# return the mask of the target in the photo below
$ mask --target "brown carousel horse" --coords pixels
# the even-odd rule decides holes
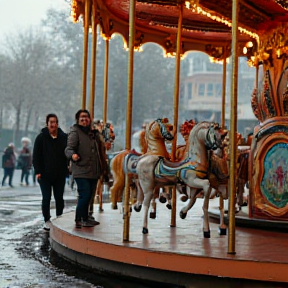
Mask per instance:
[[[135,161],[128,154],[125,158],[125,169],[126,173],[137,173],[140,187],[137,194],[137,202],[134,206],[135,211],[140,211],[143,203],[144,209],[144,217],[142,234],[148,234],[148,212],[151,200],[156,186],[175,185],[180,182],[190,187],[191,191],[195,191],[195,196],[197,191],[204,190],[204,197],[203,210],[204,214],[203,221],[203,227],[204,237],[210,237],[210,233],[208,217],[208,208],[211,189],[210,181],[208,180],[209,166],[208,151],[213,149],[222,148],[222,141],[226,134],[217,124],[212,124],[208,122],[202,122],[195,125],[190,134],[189,139],[189,155],[185,160],[179,163],[171,162],[161,157],[153,155],[144,155]],[[196,199],[189,199],[193,202]]]
[[[104,126],[104,123],[100,120],[98,120],[94,122],[94,129],[97,129],[101,134],[105,143],[106,151],[113,149],[114,142],[115,138],[114,129],[112,123],[107,122]],[[102,177],[98,180],[95,195],[93,198],[92,196],[89,206],[89,215],[93,215],[93,209],[95,201],[95,196],[98,198],[99,207],[99,211],[103,212],[103,188],[104,182],[103,184],[103,179]],[[109,183],[104,183],[107,184]]]
[[[185,159],[186,157],[187,159],[188,151],[188,140],[190,133],[193,128],[197,123],[195,120],[191,119],[189,120],[185,120],[180,126],[179,132],[180,132],[186,144],[178,146],[176,150],[176,158],[175,156],[176,161],[180,161]]]
[[[166,117],[162,119],[158,119],[149,123],[146,127],[145,139],[147,144],[147,151],[144,155],[157,155],[169,158],[170,156],[166,148],[165,144],[165,140],[172,140],[173,136],[171,133],[173,126]],[[110,189],[111,197],[111,203],[112,209],[117,209],[117,202],[122,202],[122,196],[125,185],[125,174],[123,168],[123,161],[125,156],[130,153],[137,156],[143,155],[134,151],[124,150],[117,155],[113,158],[110,164],[111,171],[113,178],[113,185]],[[137,179],[135,182],[135,177],[130,177],[130,187],[135,188],[135,185],[137,185]]]

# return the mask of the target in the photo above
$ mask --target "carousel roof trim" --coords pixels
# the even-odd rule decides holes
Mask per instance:
[[[149,42],[154,42],[163,47],[167,53],[172,53],[176,51],[176,40],[179,12],[179,4],[186,4],[183,10],[182,33],[182,54],[188,51],[196,50],[208,53],[212,57],[219,59],[224,56],[219,51],[225,48],[229,51],[232,39],[231,31],[232,13],[232,1],[220,0],[136,0],[136,17],[135,22],[136,34],[135,45],[136,49],[143,44]],[[288,4],[286,0],[239,0],[238,29],[240,33],[238,38],[239,46],[239,54],[243,55],[242,49],[246,47],[248,42],[253,42],[253,49],[249,49],[250,56],[255,55],[255,47],[262,45],[262,39],[267,39],[270,30],[274,30],[288,21]],[[91,0],[93,10],[101,27],[102,33],[105,38],[110,38],[113,33],[120,33],[128,44],[129,28],[129,0]],[[84,16],[84,8],[85,0],[72,0],[72,12],[73,18],[76,22],[82,14]],[[265,43],[270,42],[266,40]]]

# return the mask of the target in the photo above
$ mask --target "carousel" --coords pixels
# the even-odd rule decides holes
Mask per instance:
[[[95,78],[96,72],[97,26],[106,42],[104,81],[103,122],[107,123],[109,41],[114,33],[122,34],[124,41],[123,45],[129,52],[128,69],[125,151],[117,155],[121,165],[115,165],[111,195],[112,203],[102,204],[96,217],[102,224],[96,227],[77,230],[74,226],[74,213],[70,212],[53,221],[50,233],[50,241],[52,248],[63,257],[97,271],[193,288],[196,275],[209,275],[217,284],[220,277],[287,283],[288,251],[287,231],[288,221],[288,38],[288,1],[274,0],[235,0],[231,1],[217,0],[73,0],[71,5],[72,17],[75,22],[82,19],[84,28],[83,87],[82,108],[88,108],[94,117]],[[167,119],[158,119],[146,126],[147,148],[141,156],[132,153],[131,138],[134,52],[139,50],[144,43],[157,42],[163,49],[166,56],[175,57],[176,66],[174,75],[175,83],[173,99],[174,120],[170,123]],[[191,50],[205,52],[215,61],[223,63],[222,116],[220,124],[204,122],[190,124],[183,156],[179,161],[177,147],[177,134],[179,107],[180,57]],[[237,114],[238,60],[239,56],[246,56],[248,65],[256,67],[255,88],[251,93],[251,108],[259,122],[249,140],[244,143],[239,141],[237,130]],[[272,227],[279,227],[278,232],[237,226],[235,207],[245,184],[249,189],[247,219],[253,220],[257,227],[267,223]],[[230,113],[229,132],[225,126],[226,94],[226,65],[228,56],[232,58]],[[171,188],[170,210],[159,204],[157,210],[157,219],[147,222],[150,203],[150,218],[156,218],[156,201],[161,185]],[[212,193],[216,195],[219,223],[209,222],[209,204]],[[86,99],[88,53],[92,53],[91,85],[89,106]],[[172,149],[169,157],[160,148],[171,131]],[[133,177],[137,192],[136,202],[132,210],[131,181]],[[182,192],[188,202],[184,204],[177,200],[177,190]],[[88,51],[88,31],[92,32],[92,50]],[[228,203],[227,210],[228,228],[225,223],[224,203]],[[159,133],[158,142],[153,143],[153,133]],[[202,200],[196,197],[201,190],[204,196]],[[136,213],[143,206],[144,212]],[[116,183],[122,191],[116,191]]]

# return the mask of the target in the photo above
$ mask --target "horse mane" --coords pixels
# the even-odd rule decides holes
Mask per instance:
[[[205,129],[210,128],[208,127],[212,124],[211,123],[207,121],[202,121],[204,122],[200,122],[196,124],[193,128],[190,133],[190,137],[189,135],[190,138],[194,137],[193,138],[198,134],[199,130],[202,130],[203,128],[207,128]]]
[[[139,134],[139,145],[141,149],[141,153],[144,154],[147,152],[147,143],[145,137],[145,130],[141,130]]]

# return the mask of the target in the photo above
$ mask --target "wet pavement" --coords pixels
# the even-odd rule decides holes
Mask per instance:
[[[0,288],[59,288],[72,288],[77,287],[86,288],[90,287],[105,288],[178,288],[180,287],[151,283],[135,282],[109,275],[97,274],[69,262],[59,257],[51,248],[49,242],[49,234],[42,229],[43,223],[41,212],[41,194],[39,186],[22,187],[17,181],[20,177],[19,171],[16,171],[13,185],[16,187],[12,188],[5,186],[0,188]],[[267,283],[235,279],[222,279],[206,276],[195,275],[195,288],[218,287],[233,287],[242,288],[258,287],[281,288],[288,286],[282,283]],[[76,192],[71,190],[67,184],[64,196],[65,202],[65,212],[71,211],[75,210],[76,200]],[[54,202],[52,199],[51,204],[51,215],[55,218]],[[3,176],[3,171],[0,171],[0,181]]]
[[[16,183],[20,176],[19,171],[16,171],[14,178],[14,189],[6,186],[0,188],[0,288],[46,287],[53,288],[93,287],[114,288],[139,288],[162,287],[158,285],[130,282],[125,279],[120,279],[113,277],[94,273],[60,258],[50,247],[49,240],[49,234],[42,229],[43,223],[41,212],[41,194],[39,186],[34,186],[24,187]],[[75,210],[76,198],[76,192],[71,190],[67,185],[64,196],[65,202],[65,208],[64,212]],[[54,202],[52,199],[51,204],[51,215],[55,218]],[[1,170],[0,178],[2,181],[3,173]]]

